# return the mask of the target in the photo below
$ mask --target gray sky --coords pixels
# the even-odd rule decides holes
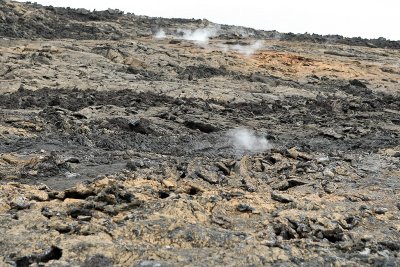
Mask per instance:
[[[140,15],[163,17],[196,18],[204,18],[218,23],[238,25],[267,30],[277,30],[281,32],[332,34],[338,34],[351,37],[359,37],[372,38],[383,37],[394,40],[400,40],[400,0],[394,0],[275,0],[220,1],[216,0],[136,0],[132,1],[116,0],[111,1],[107,0],[67,0],[32,0],[44,5],[79,7],[90,9],[103,10],[109,8],[117,8],[126,12],[130,12]]]

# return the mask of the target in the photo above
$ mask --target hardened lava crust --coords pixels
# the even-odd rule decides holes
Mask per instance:
[[[167,19],[125,14],[118,10],[95,11],[41,6],[36,4],[0,0],[0,266],[139,266],[400,266],[400,42],[381,38],[373,40],[255,30],[237,26],[219,25],[206,20]]]

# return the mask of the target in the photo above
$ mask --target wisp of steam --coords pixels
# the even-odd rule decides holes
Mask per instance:
[[[164,39],[166,38],[166,34],[164,30],[163,29],[159,29],[155,35],[154,37],[157,39]]]
[[[254,152],[252,153],[263,152],[273,147],[265,137],[256,135],[254,131],[248,129],[242,128],[236,128],[236,129],[229,131],[228,134],[230,141],[238,152]]]
[[[260,40],[256,41],[252,44],[247,46],[241,45],[235,45],[231,48],[234,50],[238,51],[238,52],[247,56],[251,56],[252,55],[259,50],[263,48],[264,44],[264,42]]]
[[[264,48],[265,44],[264,41],[260,40],[258,40],[248,45],[243,45],[239,44],[233,45],[220,44],[216,45],[224,52],[233,51],[235,51],[244,55],[248,57],[254,54],[258,51]]]
[[[217,34],[217,29],[213,27],[208,27],[206,28],[202,28],[193,30],[183,29],[178,29],[178,33],[180,34],[182,39],[190,41],[193,41],[199,44],[207,44],[210,38],[216,36]]]

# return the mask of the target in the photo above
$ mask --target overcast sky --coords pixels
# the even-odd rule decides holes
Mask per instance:
[[[359,37],[372,38],[383,37],[394,40],[400,40],[400,0],[276,0],[248,0],[244,1],[194,0],[134,0],[130,1],[116,0],[111,1],[107,0],[32,0],[44,5],[79,7],[90,9],[103,10],[109,8],[115,8],[140,15],[163,17],[196,18],[204,18],[218,23],[238,25],[267,30],[277,30],[281,32],[332,34],[338,34],[351,37]]]

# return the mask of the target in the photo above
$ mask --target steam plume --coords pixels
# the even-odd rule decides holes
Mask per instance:
[[[237,128],[228,132],[228,137],[230,138],[230,142],[232,143],[236,150],[240,151],[257,152],[262,152],[272,148],[271,144],[269,142],[266,138],[261,136],[257,136],[254,132],[248,129],[241,128]]]
[[[209,27],[205,28],[197,29],[193,30],[183,29],[178,29],[178,33],[182,39],[195,42],[202,45],[207,44],[210,38],[216,36],[218,31],[218,29],[214,27]]]
[[[166,34],[164,30],[163,29],[159,29],[155,35],[154,37],[157,39],[162,39],[166,38]]]
[[[253,43],[253,44],[245,46],[246,45],[236,45],[232,46],[232,49],[235,50],[244,55],[249,56],[255,53],[259,50],[263,48],[264,44],[264,42],[260,40],[258,40]]]

